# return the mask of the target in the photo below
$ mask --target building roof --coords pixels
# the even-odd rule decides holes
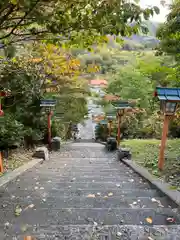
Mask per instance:
[[[180,101],[180,88],[167,88],[157,87],[156,90],[156,96],[157,96],[159,100],[172,101]]]
[[[105,95],[104,98],[104,100],[109,101],[115,101],[120,99],[120,97],[119,96],[111,95]]]
[[[95,80],[90,80],[90,84],[93,85],[107,85],[108,84],[107,81],[102,79],[103,80],[97,79],[93,79]]]

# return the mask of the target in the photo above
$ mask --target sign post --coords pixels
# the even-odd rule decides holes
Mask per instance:
[[[51,108],[55,106],[56,104],[56,100],[48,99],[44,99],[42,100],[41,101],[40,106],[43,107],[45,107],[45,111],[47,114],[47,124],[48,136],[48,140],[49,150],[51,147],[51,117],[52,115]]]

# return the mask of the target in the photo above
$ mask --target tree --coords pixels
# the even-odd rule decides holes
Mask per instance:
[[[179,14],[180,10],[180,2],[179,0],[175,0],[177,1],[174,1],[172,5],[171,4],[170,12],[167,17],[167,21],[163,24],[160,27],[157,33],[157,37],[161,40],[160,43],[159,49],[158,49],[161,54],[164,53],[174,56],[177,61],[180,61],[180,53],[179,55],[180,49],[180,27],[179,22],[180,18]]]
[[[138,101],[139,107],[144,108],[148,108],[149,103],[149,99],[152,98],[153,87],[151,82],[149,81],[148,77],[144,76],[137,70],[132,68],[131,64],[130,66],[125,67],[119,71],[119,72],[108,86],[108,92],[109,92],[118,96],[122,99],[126,100],[133,99]],[[144,85],[146,85],[146,88],[144,88]]]
[[[66,123],[71,121],[78,122],[82,120],[87,113],[86,98],[88,91],[86,82],[81,78],[79,61],[71,56],[68,52],[52,44],[39,44],[29,48],[29,55],[25,53],[9,60],[0,65],[0,70],[1,74],[0,85],[0,89],[7,89],[11,91],[11,97],[3,99],[3,107],[5,114],[6,123],[0,130],[1,143],[7,146],[7,142],[17,141],[22,143],[24,142],[29,145],[43,139],[46,135],[47,131],[46,116],[43,112],[40,106],[40,100],[43,98],[53,98],[57,99],[57,107],[54,113],[60,111],[63,115],[60,126],[54,116],[53,122],[53,134],[57,134],[63,137],[60,133],[64,128],[66,132]],[[52,87],[56,87],[56,92],[53,93],[46,91]],[[19,131],[19,137],[17,137],[17,131]],[[7,138],[2,135],[6,133]],[[17,129],[12,129],[17,125]],[[10,134],[8,129],[12,132]]]
[[[24,143],[31,144],[35,141],[42,139],[44,135],[46,127],[45,124],[44,117],[41,112],[40,104],[41,94],[41,79],[39,75],[38,69],[34,63],[28,63],[23,59],[19,59],[16,61],[13,59],[7,63],[2,66],[1,73],[0,85],[1,89],[7,89],[11,91],[11,97],[5,98],[3,102],[3,109],[5,113],[5,124],[1,125],[0,134],[1,143],[1,147],[6,147],[10,144],[18,143],[19,144]]]
[[[141,27],[141,22],[142,14],[146,20],[155,13],[159,14],[159,10],[157,7],[142,9],[140,7],[135,1],[131,2],[124,0],[123,1],[115,0],[110,1],[108,0],[99,1],[99,0],[82,1],[74,0],[67,1],[63,0],[24,0],[20,1],[16,0],[2,0],[0,4],[0,39],[2,44],[1,47],[21,41],[47,39],[54,39],[62,41],[65,40],[69,40],[75,44],[79,44],[79,40],[85,42],[84,46],[90,45],[97,40],[101,40],[100,35],[112,34],[124,36],[134,33],[137,33],[139,27]],[[143,28],[145,32],[148,29]],[[133,22],[132,26],[128,25]]]

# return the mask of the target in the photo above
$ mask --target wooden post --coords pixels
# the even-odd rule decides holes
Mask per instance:
[[[165,115],[164,118],[163,128],[162,133],[161,144],[160,148],[159,157],[158,166],[159,170],[163,170],[164,164],[164,155],[166,143],[168,131],[169,122],[169,118],[170,120],[169,116]]]
[[[47,118],[48,124],[48,138],[49,150],[51,147],[51,112],[48,112],[48,120]]]
[[[3,161],[2,152],[0,152],[0,172],[3,173],[4,172]]]
[[[109,137],[111,137],[112,124],[112,121],[110,119],[109,124]]]
[[[117,144],[119,147],[120,143],[120,125],[121,121],[121,117],[118,113],[118,126],[117,139]]]

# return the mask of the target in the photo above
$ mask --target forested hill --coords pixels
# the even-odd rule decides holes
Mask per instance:
[[[151,48],[149,49],[156,47],[159,42],[157,38],[156,39],[156,34],[157,30],[160,25],[161,24],[156,22],[150,21],[144,21],[143,24],[144,25],[148,28],[149,32],[146,34],[145,34],[141,32],[138,34],[134,34],[130,37],[123,37],[124,42],[123,47],[124,50],[131,50],[142,49]],[[111,47],[115,47],[117,46],[114,41],[114,39],[112,36],[108,36],[109,40],[109,45],[111,45]]]

